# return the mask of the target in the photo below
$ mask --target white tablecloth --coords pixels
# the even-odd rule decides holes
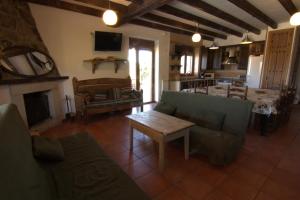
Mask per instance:
[[[254,106],[252,111],[256,113],[268,115],[273,114],[277,114],[277,102],[279,101],[280,97],[280,90],[262,89],[252,88],[248,88],[247,99],[248,100],[254,102]],[[220,96],[227,97],[227,86],[217,85],[219,86],[209,86],[208,91],[208,95],[216,96]],[[181,90],[184,92],[195,92],[195,89],[184,89],[186,90]],[[196,92],[200,92],[200,91],[205,93],[205,89],[196,89]]]

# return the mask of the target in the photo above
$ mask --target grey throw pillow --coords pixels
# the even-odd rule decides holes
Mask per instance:
[[[47,161],[63,161],[64,159],[64,153],[63,148],[60,142],[57,140],[52,139],[40,136],[32,136],[32,143],[33,153],[34,157],[40,160]]]
[[[207,128],[214,130],[222,130],[225,118],[225,114],[217,112],[211,111],[207,111],[201,110],[203,111],[199,111],[197,114],[193,113],[190,117],[190,121],[191,121],[199,126]]]
[[[163,102],[159,102],[154,109],[156,111],[166,114],[170,115],[174,115],[175,111],[176,111],[176,107],[173,106],[169,104]]]

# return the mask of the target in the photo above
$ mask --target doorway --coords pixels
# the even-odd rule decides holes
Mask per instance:
[[[134,38],[129,38],[129,51],[128,55],[129,65],[129,73],[132,80],[132,85],[138,90],[143,90],[143,103],[149,103],[154,102],[155,87],[154,86],[155,81],[154,70],[154,41],[140,39]]]

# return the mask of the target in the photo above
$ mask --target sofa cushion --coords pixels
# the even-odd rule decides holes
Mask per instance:
[[[51,172],[56,184],[58,199],[87,200],[99,199],[108,200],[150,200],[146,195],[128,175],[113,161],[108,157],[98,144],[96,140],[87,133],[80,133],[71,136],[60,139],[60,140],[65,152],[65,161],[52,166]]]
[[[225,114],[218,112],[202,110],[201,111],[197,111],[197,115],[196,113],[192,113],[190,116],[189,120],[198,125],[203,127],[215,130],[222,130],[223,125],[225,117]]]
[[[57,140],[52,139],[40,136],[32,136],[32,142],[33,154],[37,159],[45,161],[60,161],[64,160],[64,152],[61,143]]]
[[[175,113],[176,109],[177,108],[169,104],[163,102],[159,102],[154,109],[154,110],[165,114],[172,115]]]

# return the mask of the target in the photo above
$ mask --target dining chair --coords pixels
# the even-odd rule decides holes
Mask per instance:
[[[227,97],[230,98],[235,98],[243,100],[246,100],[247,99],[248,87],[249,86],[242,87],[232,86],[228,85],[227,92]]]
[[[202,80],[197,82],[197,86],[195,88],[195,93],[205,94],[208,95],[208,89],[209,85],[207,80]]]

